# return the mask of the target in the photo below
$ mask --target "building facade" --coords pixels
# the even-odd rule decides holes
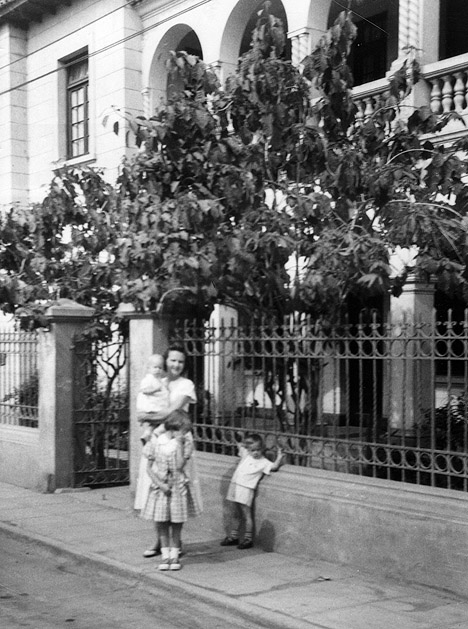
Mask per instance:
[[[252,29],[263,0],[0,0],[0,204],[2,208],[38,200],[43,196],[54,169],[60,166],[89,164],[101,167],[110,180],[114,180],[121,159],[136,149],[123,112],[150,114],[166,96],[168,87],[165,63],[171,50],[185,50],[198,55],[217,70],[222,82],[235,68],[239,56],[248,49]],[[423,78],[412,96],[416,105],[427,104],[436,113],[454,111],[465,117],[467,110],[468,43],[463,32],[468,5],[462,0],[365,0],[353,3],[358,33],[351,60],[356,82],[356,99],[363,117],[373,112],[374,97],[386,89],[386,75],[409,55],[416,55],[422,64]],[[288,55],[296,65],[309,53],[346,4],[330,0],[271,0],[271,11],[283,20],[288,38]],[[456,137],[465,131],[461,121],[453,121],[444,131],[444,138]],[[119,134],[112,133],[117,123]]]

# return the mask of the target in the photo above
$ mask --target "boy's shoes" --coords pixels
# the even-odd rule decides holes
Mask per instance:
[[[168,557],[168,559],[163,559],[161,563],[159,564],[158,569],[158,570],[163,571],[167,571],[171,569],[172,569],[172,566],[171,561]]]
[[[239,544],[239,539],[231,537],[232,536],[227,536],[225,539],[220,542],[220,545],[223,546],[234,546]]]
[[[238,544],[237,548],[240,549],[248,549],[253,547],[253,543],[252,540],[245,540]]]
[[[170,564],[169,569],[172,571],[180,570],[182,566],[179,560],[173,559],[171,561],[170,559]]]

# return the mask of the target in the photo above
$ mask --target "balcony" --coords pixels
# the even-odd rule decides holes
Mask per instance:
[[[467,132],[468,112],[468,52],[458,56],[424,65],[421,69],[422,76],[416,101],[417,105],[428,105],[433,113],[438,115],[454,113],[458,114],[439,132],[432,139],[437,142],[450,142],[454,141]],[[355,101],[358,108],[357,121],[364,121],[370,118],[385,101],[389,93],[388,81],[384,78],[354,88]]]

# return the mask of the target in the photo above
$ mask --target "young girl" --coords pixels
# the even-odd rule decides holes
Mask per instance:
[[[230,534],[221,542],[222,546],[236,545],[240,549],[247,549],[253,547],[253,528],[252,505],[257,485],[262,477],[278,470],[282,463],[282,452],[280,448],[277,449],[277,456],[274,462],[269,461],[263,454],[264,449],[262,437],[257,434],[251,434],[245,439],[243,444],[239,446],[239,455],[241,459],[232,477],[227,494],[227,500],[231,502],[231,518],[232,526]],[[244,525],[244,536],[242,541],[239,540],[239,531],[242,521]]]
[[[189,480],[184,469],[193,452],[193,439],[189,433],[185,411],[174,411],[164,423],[165,430],[157,438],[151,440],[147,451],[148,463],[148,473],[151,479],[152,483],[146,504],[141,513],[142,517],[154,521],[156,526],[157,534],[160,540],[162,561],[159,566],[159,570],[180,570],[181,566],[179,559],[182,526],[189,516],[199,515],[200,511],[197,504],[192,498]]]

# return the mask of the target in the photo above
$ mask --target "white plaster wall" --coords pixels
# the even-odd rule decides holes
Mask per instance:
[[[104,168],[109,179],[114,181],[122,156],[127,153],[125,127],[117,137],[112,130],[112,125],[102,126],[103,115],[111,106],[135,113],[141,111],[141,50],[140,19],[132,7],[122,8],[126,3],[122,0],[117,3],[113,0],[82,0],[60,10],[54,15],[46,16],[42,22],[31,25],[28,32],[27,78],[30,82],[26,91],[28,107],[28,143],[30,200],[41,200],[46,190],[54,167],[65,159],[65,99],[63,89],[65,85],[64,71],[57,71],[60,65],[59,60],[88,46],[89,55],[90,150],[86,158],[78,158],[77,162],[97,163]]]
[[[3,24],[0,28],[0,210],[6,208],[11,204],[22,202],[27,199],[27,137],[26,110],[27,102],[25,89],[19,87],[25,80],[26,76],[25,72],[26,66],[24,59],[26,48],[25,35],[23,31]]]

